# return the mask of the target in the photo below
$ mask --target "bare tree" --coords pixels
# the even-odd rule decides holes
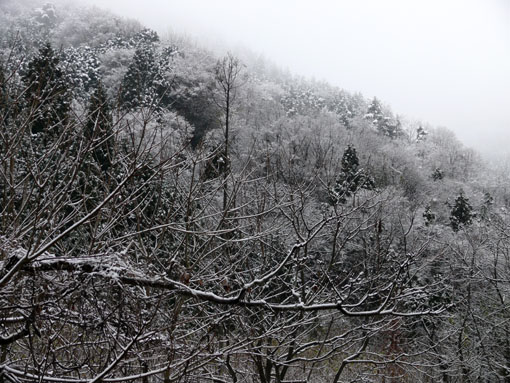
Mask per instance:
[[[81,134],[91,119],[77,111],[58,123],[58,134],[40,146],[41,140],[29,130],[37,112],[25,104],[22,95],[27,85],[19,82],[15,73],[7,72],[1,85],[6,90],[8,107],[2,109],[1,203],[0,266],[0,375],[6,381],[77,382],[156,381],[262,381],[308,380],[361,374],[358,365],[373,365],[390,377],[400,370],[384,370],[385,365],[413,366],[411,347],[401,335],[418,318],[444,312],[446,304],[430,302],[443,285],[435,282],[421,282],[416,278],[427,265],[428,238],[418,237],[414,216],[395,213],[405,204],[391,191],[362,190],[356,196],[356,204],[337,204],[318,199],[318,194],[331,192],[316,174],[287,181],[271,170],[262,177],[249,157],[219,182],[199,176],[212,155],[188,147],[186,139],[176,143],[163,133],[162,118],[149,109],[117,114],[105,136]],[[225,162],[230,162],[230,119],[241,68],[237,60],[228,55],[217,71],[225,116]],[[97,149],[106,142],[113,153],[107,169],[97,164]],[[289,161],[289,174],[299,174],[300,165]],[[390,350],[383,342],[390,339]]]
[[[224,137],[222,161],[223,161],[223,176],[226,181],[230,170],[230,159],[229,154],[231,121],[232,117],[233,107],[236,100],[237,91],[244,81],[242,75],[243,67],[239,59],[234,56],[229,52],[225,57],[217,62],[214,68],[214,77],[219,90],[218,94],[215,98],[215,102],[223,114],[224,118]],[[227,183],[225,180],[224,185],[223,208],[226,212],[228,199],[228,192]]]

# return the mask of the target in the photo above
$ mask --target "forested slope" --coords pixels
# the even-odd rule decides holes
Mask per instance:
[[[4,382],[178,382],[489,382],[510,381],[510,329],[507,300],[510,251],[507,179],[504,172],[488,169],[473,150],[464,147],[449,130],[406,120],[380,101],[287,74],[253,56],[217,55],[174,35],[163,39],[150,29],[96,9],[13,1],[0,4],[0,378]]]

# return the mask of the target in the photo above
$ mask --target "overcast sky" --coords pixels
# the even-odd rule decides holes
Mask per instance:
[[[452,129],[465,144],[486,153],[510,151],[510,0],[238,0],[83,0],[111,10],[121,15],[135,18],[164,35],[168,29],[198,37],[218,38],[232,45],[242,44],[294,73],[325,80],[350,91],[360,91],[367,97],[376,96],[391,106],[394,112]]]

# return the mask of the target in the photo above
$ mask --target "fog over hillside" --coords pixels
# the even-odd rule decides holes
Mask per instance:
[[[241,44],[298,74],[325,80],[350,91],[360,91],[367,97],[377,96],[401,114],[453,130],[465,144],[475,148],[488,157],[507,154],[507,144],[510,139],[510,2],[503,0],[461,0],[414,2],[404,0],[320,1],[288,0],[276,1],[266,0],[254,2],[229,0],[209,1],[204,0],[176,1],[150,0],[143,3],[114,0],[87,0],[91,3],[114,10],[119,14],[136,18],[164,34],[168,29],[186,33],[208,42],[219,39],[233,46]]]

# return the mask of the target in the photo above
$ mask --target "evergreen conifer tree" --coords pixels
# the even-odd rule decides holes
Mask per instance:
[[[139,32],[138,32],[134,38],[137,44],[145,44],[156,43],[160,41],[159,36],[156,31],[152,30],[148,28],[144,28]]]
[[[435,221],[436,217],[436,216],[432,210],[430,204],[426,204],[428,205],[426,206],[423,215],[424,220],[425,218],[425,225],[428,226],[432,224]]]
[[[472,211],[473,210],[468,198],[464,196],[462,191],[459,196],[456,198],[454,206],[452,208],[450,215],[450,225],[455,232],[459,231],[462,226],[467,226],[471,225],[474,215]]]
[[[434,181],[438,181],[443,179],[444,178],[444,174],[442,170],[439,168],[435,168],[432,174],[432,178]]]
[[[396,120],[392,117],[384,114],[382,105],[378,99],[374,97],[367,110],[365,117],[368,120],[373,124],[378,132],[388,137],[393,139],[398,137],[402,132],[402,128],[400,119],[397,116]]]
[[[26,86],[25,99],[29,108],[33,111],[35,116],[31,125],[32,133],[35,134],[44,132],[47,139],[50,136],[58,136],[60,130],[60,126],[66,121],[70,107],[70,103],[68,97],[68,90],[65,82],[63,73],[58,66],[59,59],[48,42],[39,51],[39,53],[28,65],[26,72],[24,73],[23,80]]]
[[[347,198],[355,193],[360,189],[372,190],[375,186],[374,181],[363,168],[359,168],[359,161],[356,150],[352,145],[349,145],[344,152],[341,162],[341,172],[336,182],[335,189],[334,187],[335,202],[345,203]]]
[[[421,126],[419,126],[416,131],[416,140],[417,142],[422,141],[424,141],[428,135],[428,132]]]
[[[382,110],[382,106],[379,100],[375,97],[374,98],[368,107],[367,112],[365,116],[366,119],[371,121],[377,126],[384,120],[384,116]]]
[[[85,139],[88,140],[92,147],[92,151],[94,159],[100,167],[102,171],[106,171],[111,167],[112,163],[114,147],[113,126],[113,122],[111,112],[111,108],[108,101],[106,93],[100,81],[90,100],[87,123],[85,124],[84,135]]]
[[[136,50],[131,63],[122,81],[121,98],[124,107],[128,109],[146,106],[154,106],[158,107],[167,103],[166,97],[168,93],[168,85],[164,78],[162,65],[161,67],[153,45],[151,44],[141,44]]]

